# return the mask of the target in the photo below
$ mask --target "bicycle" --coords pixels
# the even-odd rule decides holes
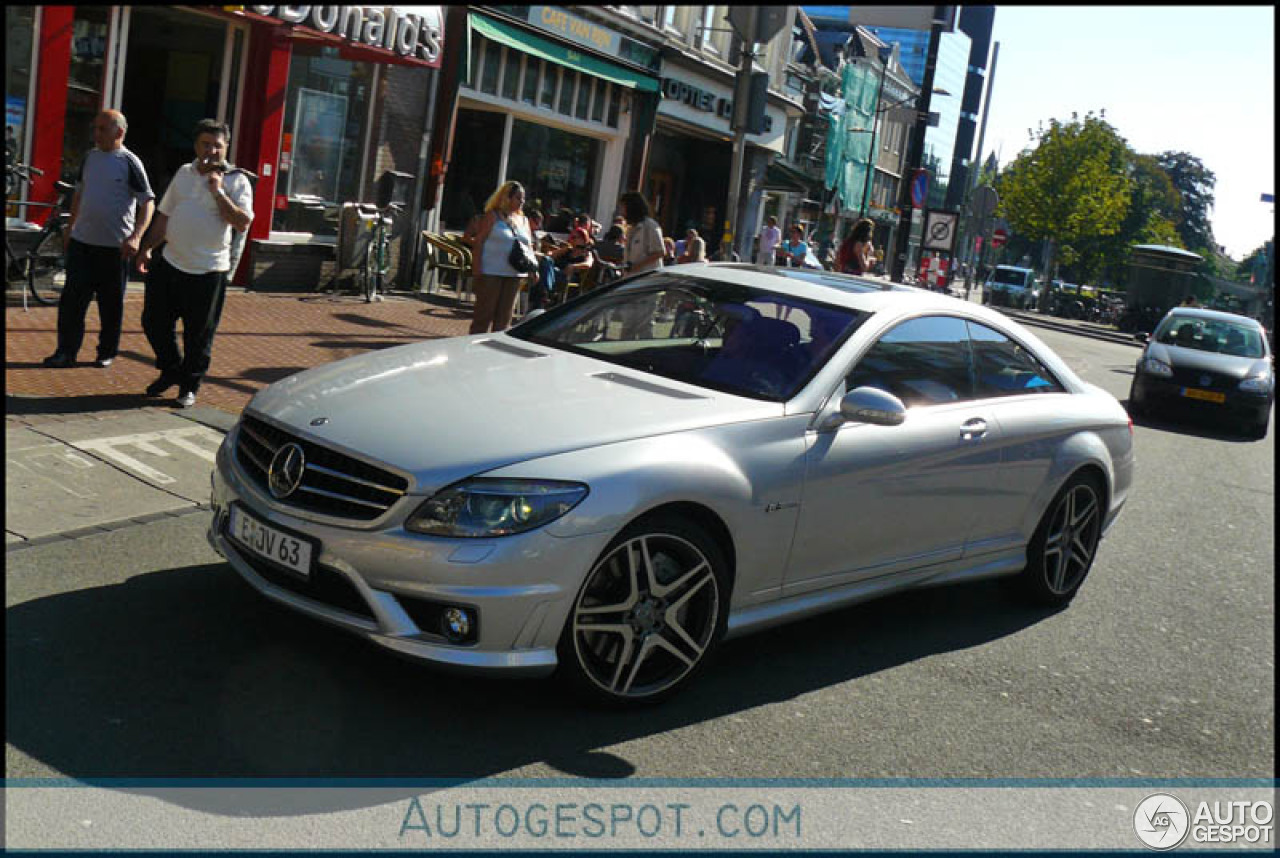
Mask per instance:
[[[74,186],[60,180],[54,183],[59,195],[59,203],[22,202],[21,205],[55,209],[41,229],[32,250],[20,257],[11,247],[6,229],[6,283],[25,278],[27,289],[24,293],[24,311],[27,307],[26,299],[27,291],[37,303],[46,306],[57,306],[66,280],[66,251],[64,237],[65,227],[70,218],[70,207]],[[31,183],[34,176],[43,176],[43,171],[28,165],[6,165],[6,187],[10,188],[21,182]]]
[[[384,282],[391,266],[390,252],[391,232],[394,225],[394,218],[404,209],[400,203],[391,202],[384,208],[364,204],[360,205],[362,213],[374,216],[370,225],[371,233],[358,274],[361,292],[364,296],[366,303],[383,300]]]

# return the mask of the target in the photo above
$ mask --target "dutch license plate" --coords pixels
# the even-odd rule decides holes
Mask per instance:
[[[305,578],[310,577],[314,547],[312,542],[267,525],[247,513],[239,505],[232,505],[230,511],[229,531],[232,539],[240,546],[258,556],[292,571]]]
[[[1217,392],[1207,391],[1194,388],[1183,388],[1182,392],[1182,396],[1193,399],[1221,404],[1225,402],[1225,394]]]

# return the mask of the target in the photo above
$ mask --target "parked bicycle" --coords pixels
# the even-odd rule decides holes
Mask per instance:
[[[395,218],[404,208],[399,203],[391,202],[384,208],[368,205],[363,206],[363,213],[372,215],[371,234],[359,272],[359,280],[366,303],[383,300],[382,295],[385,291],[385,279],[391,269],[391,254],[390,247]]]
[[[75,186],[59,180],[54,183],[60,197],[57,204],[26,201],[20,205],[54,209],[41,229],[31,250],[24,254],[18,255],[12,247],[6,229],[6,282],[24,277],[29,294],[37,303],[47,306],[57,305],[66,281],[65,227],[70,218],[70,206]],[[29,165],[13,164],[6,166],[6,186],[10,187],[22,182],[30,184],[35,176],[43,176],[43,171]],[[24,292],[24,310],[26,306],[26,296]]]

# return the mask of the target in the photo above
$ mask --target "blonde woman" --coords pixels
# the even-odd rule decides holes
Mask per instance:
[[[475,297],[470,334],[505,330],[510,324],[515,303],[524,274],[515,270],[508,259],[518,234],[531,244],[531,230],[522,210],[526,192],[518,181],[506,181],[494,192],[485,204],[484,213],[474,238],[473,267],[473,286]]]

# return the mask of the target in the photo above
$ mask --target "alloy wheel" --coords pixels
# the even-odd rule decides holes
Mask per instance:
[[[673,689],[699,666],[715,639],[723,609],[722,588],[711,558],[692,541],[669,532],[647,532],[622,541],[602,558],[592,570],[576,602],[570,622],[574,656],[583,675],[600,692],[612,699],[649,699]]]
[[[1042,560],[1046,586],[1054,596],[1065,596],[1071,593],[1080,585],[1091,566],[1100,536],[1101,514],[1099,499],[1093,486],[1087,482],[1081,482],[1071,487],[1060,499],[1050,518],[1044,546]]]

